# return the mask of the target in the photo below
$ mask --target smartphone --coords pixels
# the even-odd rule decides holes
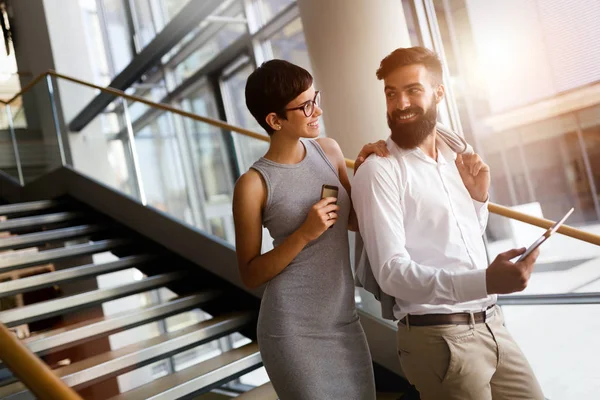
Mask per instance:
[[[337,199],[339,188],[337,186],[329,185],[324,184],[322,187],[321,194],[321,199],[328,197],[333,197]],[[336,199],[336,204],[337,202],[337,200]]]
[[[321,199],[328,197],[335,197],[337,201],[333,204],[337,204],[338,190],[339,190],[337,186],[329,185],[324,184],[322,187],[321,194]],[[329,229],[333,228],[333,225],[328,228]]]
[[[533,244],[529,246],[523,255],[521,255],[517,262],[521,261],[524,259],[549,238],[552,234],[556,232],[559,228],[573,212],[575,208],[571,208],[562,218],[549,228],[545,232],[541,237],[536,240]]]

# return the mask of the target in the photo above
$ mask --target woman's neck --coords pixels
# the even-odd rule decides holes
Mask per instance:
[[[300,162],[304,159],[306,151],[304,146],[296,136],[291,138],[287,135],[282,134],[282,132],[277,132],[271,136],[270,145],[268,150],[264,157],[279,164],[296,164]]]

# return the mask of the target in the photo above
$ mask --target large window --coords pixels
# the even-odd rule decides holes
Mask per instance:
[[[462,0],[430,0],[414,2],[433,10],[442,42],[437,50],[443,50],[450,75],[447,85],[456,102],[465,135],[492,166],[493,176],[492,200],[508,206],[518,206],[533,202],[539,202],[544,218],[558,218],[572,205],[576,207],[576,213],[569,222],[581,225],[600,223],[597,192],[595,180],[598,173],[587,148],[594,129],[593,110],[573,113],[572,103],[565,100],[562,113],[557,106],[544,117],[537,117],[534,110],[548,110],[545,100],[579,92],[584,96],[583,88],[597,81],[598,77],[590,72],[590,61],[599,51],[587,34],[566,21],[585,21],[593,14],[600,18],[600,8],[581,5],[562,10],[556,2],[537,0],[520,3],[493,0],[485,2]],[[567,60],[558,53],[569,42],[570,47],[566,52],[578,57],[578,61]],[[557,26],[571,26],[573,30],[558,32]],[[569,65],[570,75],[564,74],[565,65]]]
[[[122,0],[102,0],[99,4],[101,8],[103,19],[103,27],[106,39],[107,48],[106,51],[111,63],[113,74],[117,74],[125,68],[133,58],[135,51],[133,44],[133,35],[128,17],[128,5]]]
[[[201,46],[175,67],[175,80],[180,84],[208,63],[212,59],[245,33],[247,29],[244,23],[231,23],[223,24],[217,31],[203,42]],[[242,14],[237,14],[232,18],[242,18]]]
[[[278,13],[282,11],[288,6],[294,3],[294,0],[255,0],[259,4],[261,16],[263,21],[267,22],[274,18]]]
[[[269,40],[274,58],[283,59],[298,65],[310,71],[312,70],[304,36],[302,23],[300,18],[297,18],[271,37]]]

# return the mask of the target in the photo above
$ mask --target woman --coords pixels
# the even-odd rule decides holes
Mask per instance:
[[[258,324],[258,340],[264,365],[280,400],[367,400],[376,399],[372,366],[366,339],[355,310],[353,277],[350,265],[347,229],[357,230],[357,224],[350,200],[350,185],[343,155],[337,143],[330,138],[319,138],[319,94],[312,86],[313,78],[305,69],[281,60],[273,60],[265,63],[249,76],[246,86],[246,103],[251,113],[271,137],[269,149],[236,183],[233,205],[238,263],[244,284],[251,288],[267,283],[262,300]],[[261,255],[262,231],[263,224],[274,239],[274,249]],[[338,198],[319,199],[323,184],[338,186]],[[378,153],[386,156],[387,149],[381,144],[365,146],[361,154]]]

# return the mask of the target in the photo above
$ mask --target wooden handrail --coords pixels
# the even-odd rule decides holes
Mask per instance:
[[[551,220],[540,218],[516,211],[507,207],[490,202],[488,205],[489,212],[505,217],[523,222],[532,225],[545,229],[547,229],[552,226],[556,222]],[[582,241],[600,246],[600,236],[567,225],[563,225],[556,231],[562,234]],[[354,161],[346,159],[347,168],[354,169]]]
[[[23,384],[38,398],[44,400],[83,400],[73,389],[68,386],[46,365],[21,342],[5,325],[0,323],[0,358]]]
[[[103,87],[65,75],[50,70],[47,74],[82,85],[99,90],[106,93],[132,101],[138,102],[164,111],[170,112],[223,129],[238,133],[260,140],[268,142],[269,138],[266,134],[262,134],[232,125],[231,125],[219,120],[205,117],[178,109],[169,105],[160,103],[153,102],[141,97],[133,95],[130,95],[120,90],[109,87]]]
[[[510,209],[510,208],[496,204],[489,203],[488,209],[492,213],[542,228],[546,229],[554,225],[555,221],[536,217]],[[600,246],[600,236],[567,225],[563,225],[556,231],[565,235],[582,241]]]
[[[267,142],[269,141],[269,136],[232,125],[226,123],[222,121],[201,116],[175,108],[169,105],[153,102],[141,97],[127,94],[122,91],[109,87],[103,87],[50,70],[50,71],[40,75],[33,80],[20,92],[4,104],[9,104],[42,79],[47,75],[53,76],[85,86],[129,100],[141,103],[167,112],[171,112],[204,123],[260,140]],[[518,212],[506,207],[489,202],[488,210],[492,213],[516,220],[542,228],[546,229],[554,223],[553,221]],[[562,226],[558,232],[570,237],[600,246],[600,236],[568,226]],[[346,164],[348,168],[354,169],[354,161],[346,158]]]

